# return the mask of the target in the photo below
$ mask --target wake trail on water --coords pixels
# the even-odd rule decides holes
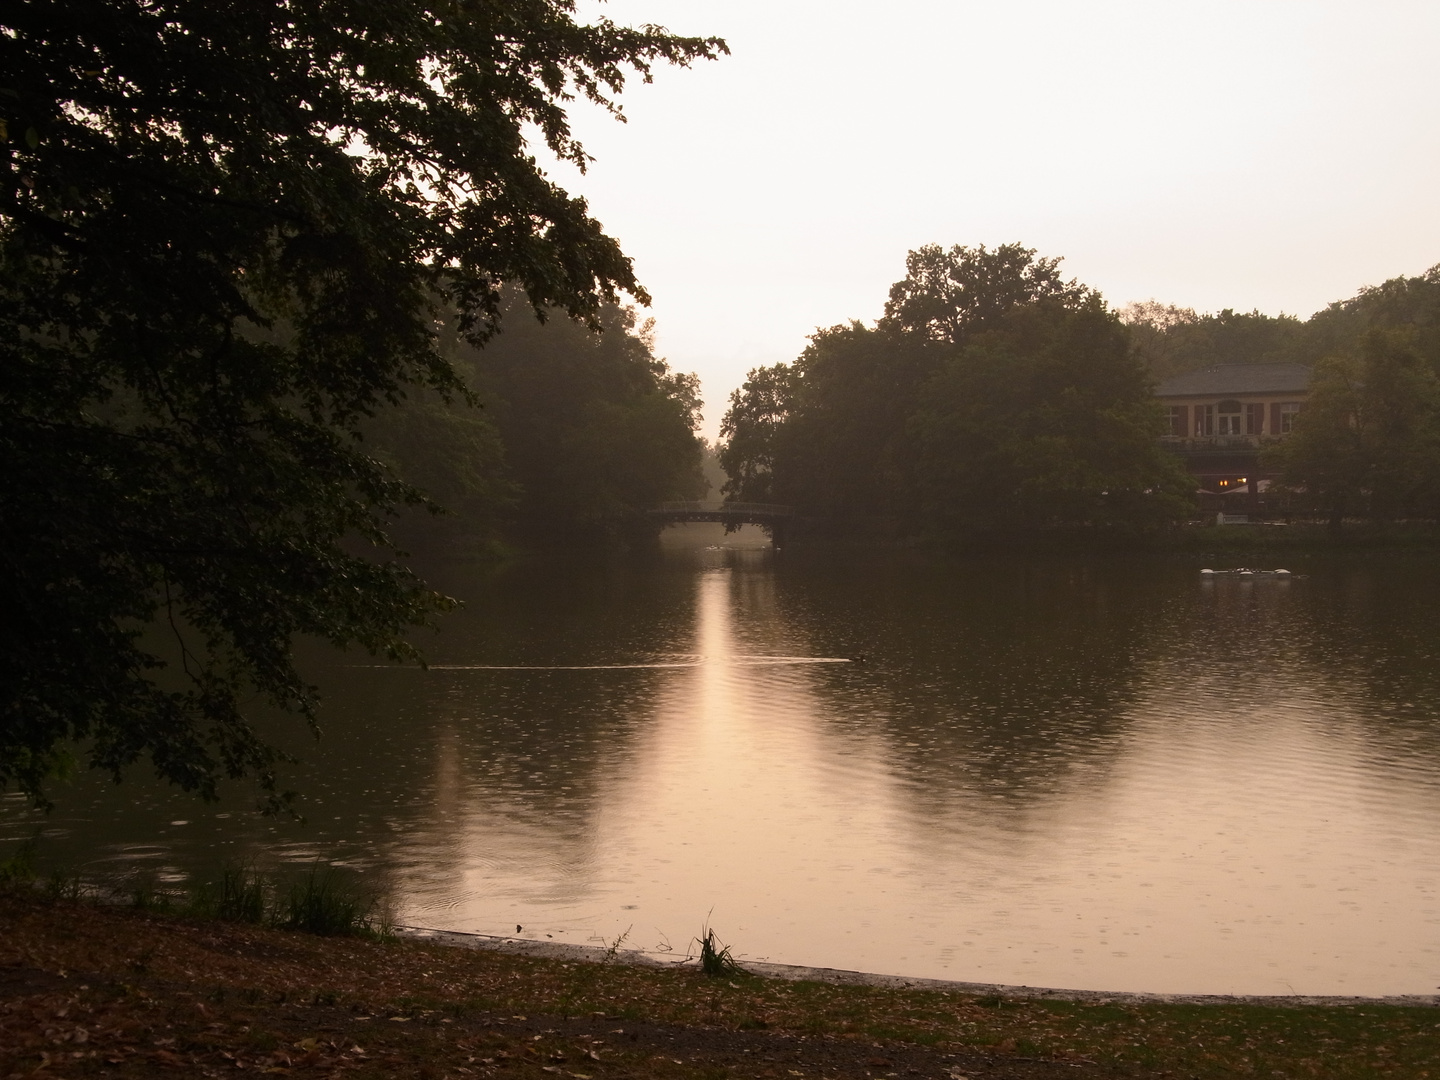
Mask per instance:
[[[427,664],[428,670],[463,671],[557,671],[663,669],[679,669],[699,667],[711,663],[721,663],[736,666],[760,666],[847,663],[853,662],[852,658],[839,657],[777,656],[759,656],[697,657],[676,660],[630,663],[573,665]],[[373,665],[354,665],[355,667],[396,669],[394,665],[377,664]]]

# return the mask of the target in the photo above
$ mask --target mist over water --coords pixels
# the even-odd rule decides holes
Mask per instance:
[[[629,930],[628,945],[682,953],[707,918],[743,958],[955,979],[1094,989],[1232,993],[1431,993],[1440,983],[1440,685],[1439,564],[1426,559],[1291,562],[1298,580],[1200,580],[1198,560],[944,563],[902,556],[777,554],[697,529],[655,560],[601,565],[529,565],[498,574],[462,570],[440,585],[468,602],[427,645],[429,671],[377,668],[362,656],[330,656],[317,676],[327,691],[324,741],[298,744],[305,825],[251,817],[241,796],[207,807],[136,778],[117,789],[89,776],[58,792],[59,810],[41,820],[10,798],[0,809],[0,837],[12,842],[42,827],[42,859],[88,875],[140,868],[171,882],[211,873],[225,858],[271,864],[337,860],[393,895],[402,923],[593,944]]]

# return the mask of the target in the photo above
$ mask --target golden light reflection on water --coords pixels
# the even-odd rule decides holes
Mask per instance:
[[[1117,737],[1094,740],[1090,756],[1071,750],[1044,798],[945,781],[955,762],[862,723],[839,723],[831,670],[801,663],[753,664],[757,656],[806,658],[803,635],[787,619],[772,573],[714,566],[694,579],[692,666],[658,673],[630,744],[601,761],[589,813],[580,829],[554,828],[472,790],[467,808],[437,819],[435,839],[410,838],[424,852],[410,902],[417,921],[499,933],[516,923],[559,940],[610,940],[629,927],[633,946],[682,949],[707,917],[745,957],[976,981],[1187,992],[1310,993],[1430,992],[1436,981],[1438,844],[1414,822],[1436,819],[1435,777],[1397,772],[1316,672],[1297,662],[1235,680],[1161,654],[1140,669]],[[894,716],[919,706],[900,685],[849,707]],[[435,852],[443,845],[464,872],[443,889],[443,910],[435,910]],[[466,820],[464,840],[438,843],[456,817]]]
[[[391,889],[406,922],[594,944],[630,930],[629,944],[682,952],[707,918],[743,958],[966,980],[1100,989],[1233,993],[1433,993],[1440,976],[1440,623],[1425,598],[1440,581],[1440,567],[1323,567],[1290,583],[1198,582],[1192,567],[998,564],[938,567],[872,560],[775,561],[765,552],[708,550],[637,568],[534,571],[487,589],[434,645],[432,670],[334,669],[328,737],[293,783],[310,794],[307,825],[265,822],[226,810],[201,816],[177,794],[136,783],[118,791],[95,781],[45,823],[47,851],[65,868],[148,866],[173,882],[208,872],[220,856],[275,862],[339,861]],[[8,803],[0,815],[0,842],[25,836],[32,820]]]

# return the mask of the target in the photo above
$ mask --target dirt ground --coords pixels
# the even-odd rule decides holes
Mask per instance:
[[[665,970],[454,948],[421,941],[329,938],[9,892],[0,894],[0,1078],[285,1075],[335,1077],[665,1078],[920,1077],[938,1080],[1020,1080],[1185,1076],[1428,1076],[1435,1060],[1436,1009],[1235,1012],[1197,1007],[1037,1002],[929,991],[785,981],[738,974],[710,979],[691,967]]]

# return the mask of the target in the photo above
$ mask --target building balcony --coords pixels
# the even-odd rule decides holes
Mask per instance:
[[[1260,435],[1227,435],[1225,436],[1196,436],[1192,437],[1170,436],[1163,436],[1161,440],[1164,445],[1178,451],[1245,451],[1254,450],[1278,442],[1282,436]]]

